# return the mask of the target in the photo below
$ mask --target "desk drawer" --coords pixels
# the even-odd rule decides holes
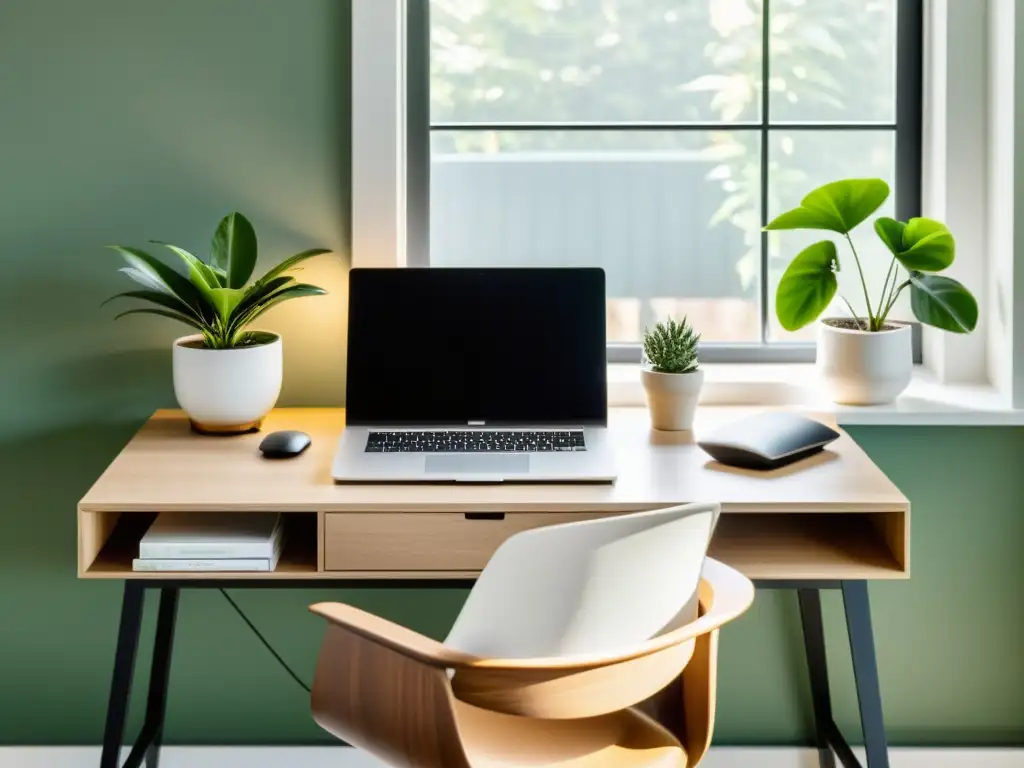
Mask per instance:
[[[326,513],[325,518],[324,567],[328,571],[401,571],[408,570],[467,571],[481,570],[501,543],[517,532],[548,525],[585,520],[603,516],[599,513],[415,513]]]

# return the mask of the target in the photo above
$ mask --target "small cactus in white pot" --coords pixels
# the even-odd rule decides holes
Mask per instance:
[[[680,323],[670,318],[664,323],[657,323],[653,329],[645,329],[643,342],[645,362],[641,375],[652,423],[653,429],[667,431],[682,431],[691,429],[703,381],[703,372],[699,367],[697,348],[700,337],[684,317]]]

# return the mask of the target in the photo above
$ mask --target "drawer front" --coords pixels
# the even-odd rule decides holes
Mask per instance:
[[[328,571],[395,571],[410,570],[465,571],[482,570],[497,547],[515,533],[534,528],[607,516],[600,513],[526,513],[491,514],[418,513],[329,513],[325,514],[324,568]]]

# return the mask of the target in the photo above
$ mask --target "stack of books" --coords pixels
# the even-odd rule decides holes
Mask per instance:
[[[279,559],[284,540],[282,520],[284,516],[277,513],[219,513],[201,514],[179,513],[161,513],[142,537],[139,548],[139,557],[133,560],[133,571],[273,571]]]

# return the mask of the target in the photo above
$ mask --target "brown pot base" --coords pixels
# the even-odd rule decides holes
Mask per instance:
[[[207,424],[190,419],[191,428],[194,432],[205,435],[225,436],[245,434],[259,431],[262,425],[262,419],[245,423],[233,425],[229,424]]]

